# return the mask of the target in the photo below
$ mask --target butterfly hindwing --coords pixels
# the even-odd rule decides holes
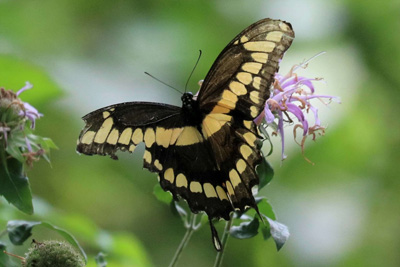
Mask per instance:
[[[145,103],[133,102],[110,106],[93,112],[84,117],[86,125],[82,131],[78,141],[77,151],[89,155],[108,155],[115,159],[117,150],[133,152],[137,145],[143,141],[145,148],[143,159],[143,166],[151,171],[159,174],[160,183],[163,189],[172,193],[176,200],[179,196],[187,200],[193,212],[205,211],[211,218],[218,217],[229,218],[229,214],[233,209],[227,195],[226,187],[222,187],[224,175],[216,168],[215,159],[209,144],[195,126],[184,123],[187,119],[181,108],[167,105],[159,105],[152,103]],[[131,114],[146,116],[146,120],[141,121]]]

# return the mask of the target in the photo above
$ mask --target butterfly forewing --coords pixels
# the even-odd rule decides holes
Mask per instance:
[[[279,67],[279,61],[294,39],[294,33],[290,24],[277,20],[265,19],[251,25],[234,38],[220,54],[207,75],[204,81],[198,97],[201,109],[206,110],[211,113],[222,113],[226,114],[230,113],[248,120],[253,120],[261,111],[270,92],[270,86]]]
[[[203,83],[198,98],[200,107],[206,114],[202,124],[205,139],[210,143],[215,155],[216,163],[224,173],[225,187],[235,209],[242,210],[247,207],[256,207],[251,191],[251,187],[258,184],[258,177],[255,172],[256,165],[260,163],[261,157],[258,132],[253,121],[261,112],[270,93],[270,87],[274,79],[274,75],[278,71],[279,61],[292,42],[294,34],[290,24],[278,20],[264,19],[250,26],[231,41],[218,57]]]

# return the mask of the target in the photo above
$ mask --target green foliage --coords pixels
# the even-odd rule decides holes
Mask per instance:
[[[250,221],[241,222],[239,226],[233,226],[230,230],[230,235],[236,238],[240,239],[244,239],[251,238],[257,235],[258,234],[259,224],[259,219],[255,217]]]
[[[159,183],[158,183],[154,186],[153,190],[153,194],[156,196],[157,200],[158,200],[166,204],[170,204],[173,200],[171,193],[167,192],[164,191],[161,187]]]
[[[8,255],[2,252],[5,251],[6,251],[6,245],[2,242],[0,242],[0,266],[8,266],[6,267],[12,266],[12,264],[10,260]]]
[[[23,171],[23,163],[14,158],[5,159],[5,152],[0,147],[0,153],[2,153],[0,156],[0,195],[2,195],[12,204],[20,210],[28,214],[33,214],[32,196],[28,179]]]
[[[54,100],[56,97],[61,95],[61,91],[58,85],[52,80],[47,72],[42,68],[25,60],[20,59],[9,55],[0,54],[0,80],[1,82],[0,87],[2,87],[16,91],[24,85],[25,81],[29,81],[34,87],[34,89],[23,93],[23,100],[35,106]]]
[[[107,256],[103,253],[101,252],[96,255],[95,259],[97,266],[98,267],[105,267],[107,266],[107,262],[105,258]]]
[[[260,190],[266,186],[272,179],[274,175],[274,172],[272,167],[263,155],[262,160],[262,161],[256,170],[260,180],[259,183],[258,190]]]

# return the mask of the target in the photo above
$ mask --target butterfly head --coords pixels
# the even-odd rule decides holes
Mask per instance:
[[[188,93],[184,93],[181,98],[183,107],[183,109],[189,110],[193,110],[195,108],[195,104],[196,100],[193,98],[193,94],[190,92],[186,92]]]

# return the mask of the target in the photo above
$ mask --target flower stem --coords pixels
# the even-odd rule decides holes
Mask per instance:
[[[225,226],[221,242],[223,250],[218,252],[217,255],[214,265],[214,267],[217,267],[221,266],[223,258],[224,252],[226,248],[227,243],[230,231],[230,229],[233,223],[233,218],[234,216],[232,215],[229,221],[227,221]]]
[[[195,222],[196,224],[196,219],[197,215],[192,213],[191,212],[189,220],[186,226],[187,229],[185,234],[177,250],[176,251],[174,256],[170,263],[169,267],[172,267],[176,266],[180,256],[182,252],[188,243],[193,233],[198,227],[196,227]]]

